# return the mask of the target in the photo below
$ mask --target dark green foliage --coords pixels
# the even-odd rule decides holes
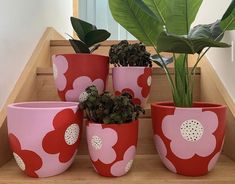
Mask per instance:
[[[138,119],[140,113],[144,113],[144,110],[138,105],[133,104],[131,95],[127,93],[124,93],[119,96],[112,96],[109,92],[105,92],[99,96],[97,88],[95,86],[91,86],[86,89],[86,98],[84,98],[84,101],[80,102],[79,107],[86,112],[87,118],[92,121],[99,123],[114,124],[118,124],[131,122],[134,120]]]
[[[115,66],[139,66],[152,67],[152,63],[150,59],[150,53],[146,51],[146,47],[141,43],[129,44],[127,40],[124,40],[119,43],[115,45],[112,45],[109,51],[109,62]]]
[[[99,46],[98,42],[99,43],[103,41],[104,41],[110,37],[110,33],[108,31],[101,29],[97,29],[96,26],[77,18],[73,17],[71,17],[71,23],[73,27],[73,28],[80,40],[71,39],[69,40],[76,53],[90,53],[97,49]]]

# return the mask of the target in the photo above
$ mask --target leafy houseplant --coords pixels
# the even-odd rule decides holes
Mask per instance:
[[[132,0],[123,1],[121,5],[118,0],[109,0],[109,5],[114,19],[118,22],[139,40],[145,44],[155,47],[156,55],[152,56],[152,60],[164,69],[168,78],[171,88],[174,103],[153,103],[151,107],[156,146],[158,150],[166,149],[171,156],[166,157],[166,153],[159,151],[160,156],[166,167],[172,171],[185,175],[201,175],[205,174],[213,168],[221,150],[224,137],[225,115],[225,107],[220,105],[200,103],[193,103],[193,94],[195,71],[198,64],[211,47],[229,47],[228,44],[221,42],[223,36],[226,31],[235,29],[235,0],[233,0],[221,19],[209,24],[198,25],[192,28],[191,25],[195,19],[203,0]],[[197,54],[197,59],[195,65],[190,69],[188,64],[189,60],[189,54]],[[174,80],[170,73],[167,64],[174,62],[175,75]],[[172,53],[172,57],[164,57],[160,52],[168,52]],[[207,163],[206,167],[199,164],[202,162]],[[204,139],[206,135],[212,135],[206,140]],[[166,139],[171,140],[170,147],[169,144]],[[205,127],[210,127],[211,132]],[[179,158],[180,162],[174,162]],[[162,148],[166,146],[169,149]],[[199,149],[198,145],[201,145]]]
[[[121,42],[115,45],[112,45],[109,51],[109,62],[115,66],[112,73],[113,81],[113,86],[115,91],[118,96],[122,92],[129,92],[135,100],[135,103],[144,105],[146,102],[149,95],[150,89],[151,84],[152,62],[150,58],[150,53],[146,51],[146,47],[141,43],[129,44],[127,40],[122,40]]]
[[[81,96],[79,100],[80,101],[79,108],[85,110],[88,120],[86,125],[87,139],[88,147],[91,160],[95,169],[100,175],[107,176],[121,176],[127,173],[131,167],[135,154],[137,142],[138,134],[138,117],[140,113],[145,111],[141,107],[132,103],[131,97],[128,93],[124,93],[119,96],[113,96],[107,92],[102,93],[104,94],[99,94],[95,86],[89,86],[86,90]],[[121,157],[124,160],[120,160]]]
[[[77,101],[81,93],[84,92],[87,87],[91,85],[96,85],[100,93],[106,89],[106,85],[108,77],[109,69],[108,57],[94,54],[90,54],[94,51],[100,46],[100,42],[104,41],[109,38],[110,34],[108,31],[101,29],[97,29],[96,26],[75,17],[71,17],[71,23],[77,35],[80,40],[77,40],[71,37],[70,42],[76,54],[60,54],[52,56],[53,62],[54,76],[57,89],[61,100],[68,101]]]

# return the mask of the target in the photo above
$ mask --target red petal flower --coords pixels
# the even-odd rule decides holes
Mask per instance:
[[[135,105],[136,104],[140,105],[141,104],[141,100],[138,98],[134,98],[134,93],[131,89],[127,88],[123,89],[122,91],[123,92],[117,91],[115,93],[116,96],[120,96],[122,92],[123,94],[125,92],[128,93],[132,96],[132,101]]]
[[[48,153],[52,154],[56,154],[59,153],[59,158],[60,162],[64,163],[68,161],[72,158],[78,147],[80,141],[83,115],[81,111],[74,113],[72,109],[66,109],[61,111],[54,117],[53,124],[55,130],[54,130],[50,132],[44,137],[42,145],[44,150]]]
[[[142,87],[141,93],[144,98],[148,97],[148,96],[150,92],[151,80],[152,80],[151,77],[152,72],[151,68],[145,68],[144,71],[144,73],[138,77],[137,84],[141,87]]]
[[[28,150],[23,150],[21,149],[21,145],[18,139],[13,133],[9,134],[9,139],[13,153],[14,156],[17,163],[22,170],[29,176],[34,177],[38,177],[38,175],[34,172],[38,170],[42,167],[42,160],[39,155],[32,151]]]

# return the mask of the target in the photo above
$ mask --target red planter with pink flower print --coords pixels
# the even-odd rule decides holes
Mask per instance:
[[[174,107],[172,103],[155,103],[151,105],[155,145],[161,159],[165,166],[172,172],[189,176],[200,176],[206,174],[214,168],[221,152],[223,146],[225,127],[226,106],[221,105],[202,103],[195,103],[193,108],[182,108]]]
[[[87,134],[87,140],[90,158],[92,162],[94,168],[97,173],[103,176],[121,176],[127,174],[131,168],[136,152],[137,143],[138,135],[138,120],[129,123],[119,124],[100,124],[91,122],[87,122],[86,128]]]
[[[70,101],[75,102],[79,101],[79,98],[88,86],[95,85],[101,94],[106,88],[109,70],[109,66],[108,57],[99,55],[91,54],[60,54],[58,55],[53,55],[52,59],[53,63],[53,70],[55,82],[59,96],[63,101]]]
[[[80,141],[83,117],[83,113],[78,108],[78,103],[70,102],[26,102],[24,103],[17,103],[8,106],[8,128],[9,140],[13,153],[13,155],[20,169],[25,172],[28,176],[35,177],[47,177],[57,175],[65,171],[72,163],[76,155],[78,146]]]
[[[152,79],[151,77],[152,73],[152,68],[148,67],[135,67],[131,66],[133,67],[114,67],[112,70],[113,87],[116,95],[118,95],[122,93],[123,92],[127,92],[131,94],[133,98],[133,102],[142,106],[146,105],[150,92],[151,83]]]

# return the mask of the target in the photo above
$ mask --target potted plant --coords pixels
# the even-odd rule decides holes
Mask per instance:
[[[226,30],[235,30],[235,0],[233,0],[221,19],[211,24],[202,25],[198,25],[192,28],[191,26],[203,1],[201,0],[188,0],[184,1],[180,0],[164,0],[166,1],[150,0],[139,1],[133,0],[123,1],[121,5],[118,0],[109,0],[109,5],[114,18],[118,22],[138,39],[142,42],[155,48],[157,54],[152,57],[153,61],[162,67],[166,73],[172,90],[173,102],[167,103],[155,103],[151,104],[155,144],[160,157],[166,167],[170,170],[178,174],[194,176],[202,175],[213,169],[222,149],[224,138],[226,107],[218,104],[204,103],[193,103],[193,94],[195,70],[202,58],[208,51],[212,47],[230,47],[227,43],[220,42]],[[197,54],[197,61],[191,70],[188,66],[188,54]],[[175,74],[174,79],[170,74],[166,64],[174,62]],[[168,52],[172,53],[172,57],[163,57],[160,52]]]
[[[115,66],[112,70],[112,75],[113,87],[116,95],[120,95],[123,92],[127,92],[131,94],[133,98],[133,102],[140,105],[144,106],[146,103],[150,92],[152,68],[152,63],[150,59],[150,53],[147,52],[145,46],[141,43],[129,44],[127,40],[124,40],[119,43],[111,46],[109,53],[109,62]]]
[[[107,92],[102,93],[104,94],[99,94],[97,88],[93,86],[88,87],[80,100],[79,108],[84,110],[87,116],[86,129],[87,137],[87,141],[90,158],[93,166],[96,172],[103,176],[121,176],[127,173],[130,169],[132,165],[136,151],[137,142],[138,136],[138,117],[140,113],[145,111],[139,106],[132,103],[132,97],[127,93],[123,93],[119,96],[113,96]]]
[[[52,56],[53,66],[53,70],[56,87],[61,100],[66,101],[77,101],[81,93],[85,91],[88,86],[93,85],[97,86],[98,91],[101,93],[105,90],[109,71],[108,57],[91,53],[101,45],[99,43],[110,37],[110,33],[105,30],[101,29],[97,29],[96,26],[84,21],[74,17],[71,17],[71,23],[76,33],[80,40],[77,40],[71,37],[70,42],[76,54],[58,54]]]

